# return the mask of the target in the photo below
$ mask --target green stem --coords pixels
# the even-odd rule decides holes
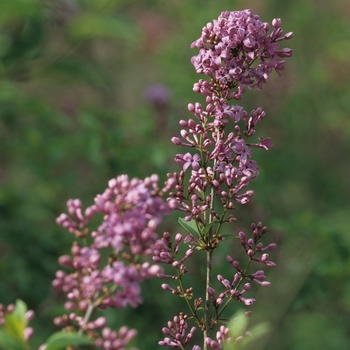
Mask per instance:
[[[100,292],[96,291],[90,304],[89,305],[87,310],[84,316],[83,323],[83,324],[80,328],[78,332],[78,333],[80,336],[83,332],[83,330],[86,325],[90,319],[91,316],[96,306],[95,303],[98,298]]]
[[[204,345],[202,349],[207,350],[207,345],[205,341],[205,340],[210,334],[211,329],[210,316],[210,296],[208,290],[209,286],[210,288],[212,284],[212,250],[207,250],[206,255],[207,262],[206,269],[206,286],[205,307],[205,322],[203,334],[204,336]]]
[[[186,302],[188,306],[191,311],[193,316],[198,320],[197,314],[196,313],[192,306],[187,297],[185,297]],[[181,275],[178,280],[179,280],[179,283],[182,293],[185,293],[185,290],[182,282]],[[180,274],[179,271],[178,274]]]
[[[207,345],[205,341],[206,338],[209,337],[211,329],[210,314],[210,296],[208,290],[212,285],[212,246],[211,248],[213,233],[213,228],[211,227],[208,231],[207,239],[206,264],[206,282],[205,305],[205,318],[203,334],[204,338],[204,342],[203,349],[207,350]],[[212,212],[214,209],[214,188],[211,188],[211,199],[209,217],[208,223],[212,222],[213,218]]]

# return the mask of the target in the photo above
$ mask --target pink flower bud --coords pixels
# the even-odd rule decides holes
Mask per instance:
[[[250,283],[245,283],[244,288],[245,291],[249,291],[251,288],[251,287]]]
[[[93,324],[95,327],[96,328],[100,328],[104,327],[107,322],[107,321],[106,317],[100,317],[96,319],[93,323]]]
[[[175,289],[171,288],[168,284],[162,284],[161,287],[164,291],[165,290],[173,291]]]
[[[24,330],[24,338],[26,341],[30,339],[30,338],[34,333],[34,329],[31,327],[26,327]]]
[[[172,137],[171,140],[175,145],[181,145],[182,142],[181,141],[178,137]]]
[[[270,254],[263,254],[260,259],[263,263],[264,262],[268,259],[269,255]]]
[[[171,333],[169,329],[165,327],[164,328],[163,326],[162,331],[165,335],[170,335]]]
[[[240,231],[238,235],[240,239],[242,242],[246,242],[246,236],[244,232]]]
[[[242,300],[245,304],[245,305],[249,306],[254,304],[256,301],[254,298],[250,298],[246,299],[243,300],[243,297]]]
[[[277,248],[277,244],[274,243],[270,243],[268,246],[269,251],[270,250],[273,250]]]
[[[216,300],[216,304],[219,305],[221,305],[223,303],[223,299],[221,298],[217,298]]]
[[[281,27],[282,22],[281,18],[277,18],[273,19],[272,23],[273,27],[277,28]]]
[[[247,252],[247,255],[251,258],[254,256],[255,252],[251,249],[250,248]]]
[[[179,233],[177,233],[175,237],[175,239],[176,243],[180,243],[182,239],[182,235]]]
[[[188,136],[188,134],[186,130],[182,129],[180,132],[180,133],[183,138],[187,138]]]
[[[195,111],[195,107],[194,104],[190,103],[188,105],[188,110],[193,113]]]
[[[14,311],[15,307],[15,305],[14,304],[10,304],[6,307],[8,308],[6,309],[8,313],[12,313]]]
[[[29,310],[25,313],[25,317],[28,322],[32,320],[33,320],[34,316],[35,318],[35,312],[33,310]]]
[[[73,268],[73,265],[71,257],[68,255],[62,255],[64,256],[60,256],[58,261],[61,266],[70,267],[68,268]]]
[[[76,303],[72,301],[67,301],[66,303],[65,301],[64,307],[67,311],[71,311],[75,309],[76,307]]]
[[[226,260],[231,264],[234,262],[233,258],[229,256],[226,256]]]
[[[212,287],[208,287],[208,289],[207,290],[209,295],[213,297],[215,296],[215,291]]]

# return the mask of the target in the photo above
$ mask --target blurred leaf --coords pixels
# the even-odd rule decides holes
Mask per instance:
[[[23,339],[24,335],[24,331],[27,325],[27,321],[25,315],[27,311],[27,307],[25,303],[21,300],[17,300],[16,303],[14,311],[10,313],[6,313],[5,318],[5,328],[8,333],[14,336],[19,339]]]
[[[248,319],[243,310],[238,310],[233,316],[230,321],[229,326],[230,332],[230,336],[234,341],[237,337],[242,336],[243,331],[247,328],[248,323]]]
[[[27,350],[28,346],[22,342],[17,338],[13,336],[1,329],[0,330],[0,348],[3,350]]]
[[[70,34],[75,39],[83,40],[99,38],[115,39],[133,43],[138,40],[140,33],[136,26],[131,21],[115,16],[95,14],[97,13],[92,14],[82,14],[73,21],[70,25]]]
[[[245,315],[245,311],[241,309],[237,311],[230,321],[229,326],[229,332],[232,342],[226,343],[225,349],[230,350],[242,350],[246,348],[246,346],[252,342],[256,342],[270,330],[270,325],[266,322],[261,322],[255,325],[250,329],[248,331],[249,318]],[[234,342],[237,338],[243,336],[242,340],[236,343]]]
[[[38,58],[42,53],[42,43],[44,42],[45,34],[45,24],[40,18],[26,17],[12,24],[12,30],[9,30],[7,44],[4,52],[1,56],[3,65],[6,70],[7,77],[16,80],[28,80],[30,77],[30,72],[32,60]]]
[[[86,344],[93,344],[92,340],[83,335],[79,335],[78,333],[70,333],[58,332],[50,336],[46,342],[47,346],[46,346],[45,350],[57,350],[64,349],[69,346],[81,345]]]

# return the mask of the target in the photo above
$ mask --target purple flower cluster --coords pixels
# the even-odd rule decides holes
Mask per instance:
[[[213,196],[220,197],[224,211],[234,208],[234,203],[246,204],[254,193],[250,190],[245,190],[249,183],[258,176],[259,168],[255,160],[251,160],[252,148],[262,148],[267,150],[273,146],[270,138],[259,138],[259,142],[247,143],[246,139],[254,135],[257,123],[265,117],[265,113],[260,107],[249,114],[239,106],[229,106],[226,100],[214,97],[206,97],[207,104],[205,108],[199,103],[189,105],[189,109],[196,119],[181,120],[180,124],[183,128],[180,133],[183,138],[173,137],[172,142],[177,145],[194,148],[199,152],[192,155],[188,152],[184,154],[176,154],[175,161],[183,166],[183,172],[179,174],[168,174],[169,181],[176,182],[177,191],[170,194],[178,203],[178,209],[187,213],[186,220],[190,220],[198,216],[209,208]],[[184,173],[187,169],[192,170],[188,188],[184,189]],[[234,130],[226,134],[224,128],[230,121],[236,124]],[[237,124],[243,120],[244,130]],[[215,190],[211,194],[207,193],[211,189]]]
[[[261,89],[263,84],[268,82],[272,70],[278,72],[284,68],[284,61],[279,58],[291,57],[293,51],[289,48],[279,49],[279,41],[292,38],[294,34],[290,32],[284,35],[281,26],[281,19],[274,19],[272,23],[273,31],[269,34],[269,24],[261,21],[258,15],[252,14],[251,10],[242,10],[244,11],[222,12],[218,19],[206,25],[202,31],[202,36],[190,46],[200,48],[199,55],[193,57],[191,61],[198,73],[206,75],[211,78],[210,82],[202,80],[195,84],[193,90],[209,97],[213,95],[227,99],[240,99],[246,87]]]
[[[196,330],[196,327],[192,327],[188,333],[187,332],[188,325],[186,321],[183,317],[176,316],[173,318],[173,322],[169,321],[167,326],[162,329],[163,333],[167,336],[164,340],[159,342],[159,345],[174,348],[183,348],[189,343],[193,336]]]
[[[101,337],[96,340],[95,344],[99,347],[103,349],[110,350],[122,350],[126,349],[126,345],[134,338],[136,334],[136,330],[131,330],[124,326],[119,329],[119,332],[114,331],[107,327],[103,329]]]
[[[219,350],[224,349],[224,343],[232,341],[231,340],[229,336],[229,328],[228,328],[224,326],[220,326],[220,328],[218,332],[216,334],[216,340],[213,340],[209,337],[207,337],[205,341],[207,345],[208,345],[214,350]]]
[[[124,349],[125,344],[136,334],[134,330],[129,330],[124,327],[117,333],[105,327],[106,319],[101,317],[93,321],[89,319],[93,311],[98,308],[123,308],[128,305],[135,307],[142,302],[140,294],[140,284],[144,279],[153,277],[163,271],[158,265],[140,261],[140,257],[151,255],[158,237],[155,231],[163,216],[169,213],[174,205],[174,201],[164,202],[162,198],[163,192],[169,190],[171,183],[162,189],[158,189],[158,176],[154,175],[143,180],[135,178],[130,180],[127,175],[122,175],[109,181],[108,187],[103,194],[96,196],[94,204],[86,209],[83,213],[81,200],[76,199],[67,201],[68,214],[61,214],[57,219],[57,223],[75,235],[77,239],[82,239],[83,245],[77,241],[72,244],[71,255],[64,255],[59,258],[59,262],[62,266],[74,271],[68,273],[62,270],[57,271],[53,286],[66,294],[67,300],[64,306],[69,313],[55,318],[54,323],[60,326],[68,327],[72,325],[96,338],[96,345],[104,349]],[[90,232],[88,225],[91,219],[97,214],[103,214],[102,222],[95,231]],[[101,251],[109,248],[109,256],[108,261],[103,261]],[[103,327],[101,337],[97,338],[92,331]]]
[[[280,42],[294,37],[291,32],[284,35],[281,26],[281,19],[273,19],[272,24],[272,31],[268,34],[270,26],[249,10],[224,12],[218,18],[204,27],[200,38],[190,46],[199,48],[199,54],[193,57],[191,61],[197,73],[206,75],[210,80],[200,79],[194,86],[194,91],[204,95],[205,105],[198,102],[194,104],[190,103],[187,108],[194,116],[189,120],[180,120],[180,137],[172,137],[172,143],[178,146],[185,147],[191,151],[175,155],[175,162],[182,166],[182,171],[168,175],[168,187],[175,188],[169,194],[169,200],[174,200],[179,211],[186,213],[182,226],[190,233],[183,239],[181,234],[176,234],[174,245],[169,232],[164,233],[163,238],[156,243],[153,258],[155,262],[167,264],[176,269],[176,273],[172,274],[159,273],[158,276],[179,284],[176,288],[167,283],[162,283],[162,289],[182,297],[186,302],[190,310],[189,315],[181,320],[181,326],[169,326],[162,331],[167,337],[158,344],[163,346],[185,348],[187,320],[193,318],[203,331],[204,339],[204,348],[223,349],[223,343],[229,339],[228,329],[221,326],[215,341],[210,338],[209,333],[222,319],[222,314],[230,302],[235,300],[249,306],[257,301],[249,295],[252,281],[264,287],[270,287],[263,270],[248,273],[251,263],[261,263],[269,267],[275,266],[266,252],[277,248],[274,243],[265,246],[259,241],[268,229],[260,223],[252,225],[252,238],[248,239],[242,231],[237,235],[248,259],[245,267],[241,268],[237,260],[227,255],[227,260],[235,270],[232,281],[217,273],[218,287],[221,291],[217,293],[212,284],[212,255],[224,237],[219,233],[224,225],[236,221],[233,212],[235,205],[248,203],[254,192],[248,188],[250,181],[256,179],[259,173],[259,167],[252,157],[254,148],[270,149],[273,145],[270,137],[264,138],[260,137],[251,141],[247,139],[255,137],[257,125],[267,116],[260,106],[249,113],[241,106],[228,104],[231,99],[240,99],[247,87],[261,89],[263,84],[267,83],[273,70],[279,74],[284,68],[284,58],[292,57],[292,50],[288,48],[279,49]],[[195,294],[192,287],[187,287],[182,277],[189,271],[184,262],[193,255],[194,250],[205,251],[207,274],[205,302],[202,297],[194,298]],[[186,253],[178,258],[181,244],[188,245]],[[195,345],[193,349],[200,350],[199,346]],[[195,333],[192,327],[190,334]]]
[[[245,283],[240,291],[239,287],[244,279],[248,279],[264,287],[270,287],[271,283],[267,281],[263,270],[258,270],[253,273],[247,273],[246,268],[242,269],[239,262],[235,260],[230,256],[226,256],[226,260],[233,266],[236,271],[232,281],[227,280],[221,274],[217,275],[217,278],[224,288],[224,291],[217,296],[214,288],[210,287],[208,289],[212,304],[217,311],[226,298],[236,300],[243,303],[248,306],[252,305],[257,301],[253,298],[246,298],[242,296],[251,289],[251,283]],[[276,264],[268,260],[269,255],[263,252],[275,249],[277,244],[271,243],[265,246],[259,240],[267,231],[267,227],[262,225],[259,221],[258,225],[252,223],[253,238],[246,239],[246,235],[242,232],[239,232],[239,236],[241,243],[245,250],[250,262],[254,261],[262,263],[269,267],[274,267]],[[259,257],[255,256],[260,253]]]
[[[267,231],[267,227],[260,223],[251,225],[252,234],[252,238],[247,239],[245,233],[239,232],[238,236],[248,258],[248,266],[241,268],[240,263],[229,256],[225,257],[227,261],[235,270],[232,281],[228,280],[218,273],[217,279],[220,283],[219,288],[222,291],[218,292],[210,285],[207,289],[208,296],[215,313],[213,316],[214,324],[219,321],[221,315],[231,301],[235,300],[242,303],[247,306],[253,305],[256,301],[254,298],[245,296],[251,289],[251,284],[247,282],[243,284],[244,280],[250,280],[264,287],[270,287],[271,283],[267,281],[263,270],[258,270],[254,272],[247,272],[247,268],[251,262],[259,262],[269,267],[275,267],[274,263],[268,260],[269,255],[265,252],[276,248],[276,243],[271,243],[265,246],[259,241]],[[175,288],[167,283],[161,284],[162,289],[170,292],[187,300],[191,312],[190,316],[195,318],[202,327],[200,313],[203,308],[203,302],[202,298],[194,299],[193,306],[189,302],[194,296],[193,287],[185,288],[182,278],[189,270],[184,263],[187,259],[191,257],[195,248],[200,249],[200,239],[196,239],[191,233],[184,238],[180,233],[177,233],[173,242],[169,233],[165,232],[162,237],[155,245],[153,260],[158,263],[168,264],[177,271],[173,274],[166,274],[162,272],[157,274],[158,277],[172,281],[179,281],[179,285]],[[181,313],[179,317],[174,317],[174,324],[170,320],[167,328],[163,328],[163,332],[167,337],[158,343],[162,346],[175,347],[181,348],[190,341],[195,331],[195,327],[191,328],[191,332],[186,336],[188,315]],[[217,339],[213,340],[209,337],[206,338],[206,345],[214,349],[223,349],[223,341],[229,341],[228,329],[222,326],[217,333]],[[182,244],[189,244],[189,248],[183,254],[180,248]],[[200,350],[199,346],[192,348]]]
[[[68,211],[70,215],[62,214],[57,218],[57,223],[68,230],[79,238],[84,238],[88,232],[84,229],[91,219],[97,213],[101,213],[105,215],[102,223],[99,227],[97,231],[91,232],[94,239],[94,247],[98,249],[107,247],[111,247],[117,251],[123,250],[125,245],[129,246],[131,252],[135,255],[139,254],[150,255],[153,249],[149,249],[153,245],[157,238],[155,230],[164,214],[168,214],[174,206],[173,202],[166,203],[162,200],[160,195],[172,187],[171,183],[161,191],[158,187],[158,175],[153,175],[143,180],[135,178],[130,180],[127,175],[122,175],[109,181],[108,187],[103,194],[96,196],[94,205],[88,207],[83,216],[82,209],[82,204],[79,199],[69,200],[67,203]]]

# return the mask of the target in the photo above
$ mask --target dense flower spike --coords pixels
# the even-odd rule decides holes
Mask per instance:
[[[152,247],[158,237],[154,231],[161,220],[162,216],[170,212],[169,205],[163,201],[159,195],[160,191],[157,187],[158,185],[158,176],[154,175],[148,178],[143,181],[135,178],[130,181],[127,175],[123,175],[109,181],[109,186],[102,195],[98,195],[95,200],[96,211],[105,214],[104,220],[98,229],[98,231],[93,233],[96,248],[111,247],[118,251],[123,250],[125,244],[129,246],[131,251],[135,255],[139,254],[150,255],[152,252]]]
[[[52,285],[67,295],[67,301],[64,306],[69,313],[56,318],[54,322],[57,326],[66,327],[75,326],[82,331],[97,335],[91,331],[104,327],[106,322],[105,318],[99,318],[94,321],[90,320],[92,312],[97,308],[123,308],[128,305],[135,307],[142,302],[140,284],[144,279],[154,277],[162,273],[162,269],[157,265],[148,262],[140,263],[140,256],[152,255],[158,236],[155,231],[163,216],[171,212],[174,202],[170,201],[166,203],[162,198],[163,191],[167,191],[173,186],[171,180],[164,189],[158,189],[158,175],[153,175],[143,180],[135,178],[131,179],[126,175],[122,175],[109,181],[108,187],[103,194],[96,196],[94,204],[86,209],[83,215],[81,200],[75,199],[67,202],[69,216],[62,213],[57,220],[58,224],[62,226],[79,238],[83,238],[84,245],[75,240],[71,250],[72,256],[64,255],[60,257],[59,262],[63,267],[73,270],[70,274],[59,269]],[[101,337],[97,338],[95,344],[104,349],[124,349],[126,344],[136,335],[135,331],[122,327],[118,333],[111,331],[108,327],[103,329]],[[95,231],[90,232],[87,226],[92,217],[103,213],[102,222]],[[100,250],[106,248],[110,250],[109,261],[102,261]]]
[[[218,273],[217,278],[219,284],[217,293],[212,284],[212,255],[223,239],[220,230],[224,224],[235,222],[233,211],[237,204],[245,205],[255,193],[249,189],[250,181],[256,179],[259,173],[259,167],[253,158],[253,150],[258,147],[268,151],[273,145],[270,137],[259,137],[254,140],[257,126],[267,115],[260,106],[248,113],[243,107],[229,102],[241,98],[247,87],[260,90],[269,80],[273,70],[279,74],[284,68],[284,59],[292,55],[292,50],[288,48],[280,48],[280,42],[292,38],[292,33],[283,34],[280,19],[273,19],[272,28],[249,10],[229,12],[222,12],[218,19],[206,25],[202,31],[202,36],[190,46],[199,48],[199,54],[192,57],[191,61],[197,73],[207,76],[195,83],[193,90],[205,96],[205,105],[198,102],[188,104],[188,109],[192,116],[189,120],[180,120],[181,131],[179,136],[171,139],[174,145],[185,147],[190,151],[183,154],[176,154],[174,161],[182,166],[182,171],[168,175],[167,185],[173,189],[169,194],[169,200],[176,200],[178,210],[184,213],[184,221],[180,222],[189,233],[182,242],[182,235],[177,234],[174,245],[168,232],[156,243],[153,261],[170,265],[176,269],[176,274],[167,274],[161,273],[157,276],[176,282],[162,284],[161,288],[185,299],[190,309],[189,319],[194,318],[203,331],[204,337],[204,350],[211,348],[215,350],[223,348],[223,344],[228,338],[228,329],[222,326],[217,334],[216,341],[210,338],[209,333],[221,320],[221,315],[231,301],[235,300],[247,306],[253,305],[257,301],[249,295],[252,281],[264,287],[270,287],[263,270],[251,271],[251,263],[259,263],[271,267],[275,266],[266,251],[276,249],[276,244],[271,243],[266,246],[259,241],[268,230],[260,223],[252,225],[252,238],[247,238],[244,232],[239,232],[238,237],[248,259],[246,266],[242,269],[239,262],[228,255],[227,260],[236,271],[230,281]],[[186,288],[182,276],[189,271],[182,263],[191,256],[194,250],[205,251],[207,273],[205,306],[202,297],[195,298],[193,305],[190,301],[195,295],[192,287]],[[180,330],[171,326],[162,330],[168,337],[159,343],[163,346],[185,348]],[[177,259],[179,243],[187,244],[190,248],[182,259]],[[201,349],[195,344],[194,349]]]
[[[252,14],[251,10],[242,10],[244,11],[222,12],[218,19],[208,24],[203,28],[201,37],[192,43],[191,47],[197,47],[201,50],[198,55],[193,57],[191,61],[198,73],[206,75],[211,78],[210,83],[202,80],[195,84],[194,91],[199,92],[204,95],[209,96],[215,95],[227,99],[233,98],[238,99],[242,97],[245,87],[261,89],[263,84],[268,82],[272,69],[279,73],[284,67],[285,60],[279,59],[292,56],[292,50],[288,48],[280,49],[280,42],[291,38],[294,34],[290,32],[284,35],[281,26],[281,19],[273,19],[272,24],[272,32],[268,34],[270,27],[268,23],[261,21],[258,15]]]

